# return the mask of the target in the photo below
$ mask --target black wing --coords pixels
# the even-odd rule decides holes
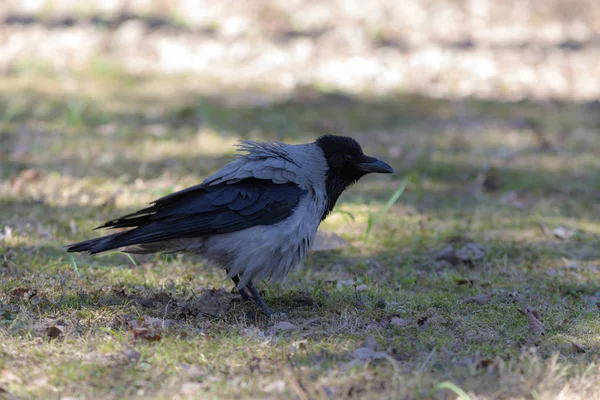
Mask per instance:
[[[228,233],[260,225],[270,225],[281,221],[291,215],[301,198],[308,192],[293,183],[277,184],[267,180],[249,178],[230,184],[224,183],[212,186],[200,184],[169,195],[154,201],[152,206],[108,222],[97,228],[134,228],[126,231],[66,246],[69,252],[87,251],[93,254],[121,247],[173,239],[195,237],[211,234]]]

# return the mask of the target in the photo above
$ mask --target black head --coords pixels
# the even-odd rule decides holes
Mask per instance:
[[[326,135],[318,138],[316,142],[318,146],[322,149],[328,165],[328,170],[326,180],[326,187],[328,199],[328,205],[327,209],[322,217],[323,220],[333,208],[337,200],[343,191],[362,177],[369,173],[392,173],[393,169],[388,164],[375,158],[365,155],[360,145],[353,139],[349,137],[330,135]]]

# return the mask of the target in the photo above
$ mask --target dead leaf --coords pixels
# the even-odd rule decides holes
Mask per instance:
[[[29,299],[33,297],[37,294],[37,290],[28,288],[19,287],[12,290],[11,293],[13,296],[21,298]]]
[[[543,324],[539,320],[539,314],[536,310],[532,308],[527,306],[520,310],[520,311],[525,317],[527,321],[528,327],[532,333],[536,335],[545,336],[545,330]]]
[[[62,335],[63,335],[63,328],[59,326],[53,325],[46,328],[46,334],[48,338],[57,338]]]
[[[423,316],[419,318],[418,317],[417,324],[419,326],[424,326],[427,322],[429,319],[429,317],[427,316]]]
[[[130,330],[133,336],[134,341],[141,339],[152,342],[159,341],[161,340],[161,336],[147,328],[135,328]]]
[[[483,305],[490,301],[492,299],[493,295],[494,294],[478,294],[480,295],[473,296],[468,298],[463,301],[464,304],[475,303],[479,305]]]
[[[281,321],[283,322],[279,322],[272,326],[267,329],[266,333],[270,335],[274,335],[278,333],[280,331],[288,331],[296,329],[296,327],[292,324],[291,323],[286,321]]]

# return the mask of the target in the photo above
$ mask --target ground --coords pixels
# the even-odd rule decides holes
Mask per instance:
[[[314,399],[343,398],[461,398],[484,399],[551,398],[587,399],[600,397],[600,284],[600,223],[600,106],[572,75],[571,93],[555,97],[542,96],[544,90],[513,98],[519,90],[442,95],[435,91],[400,88],[376,92],[315,81],[284,88],[251,80],[242,86],[194,71],[132,71],[110,59],[95,58],[86,65],[64,71],[44,62],[11,64],[0,81],[0,398],[281,398]],[[397,170],[393,175],[366,177],[346,192],[320,230],[344,238],[348,245],[313,252],[305,264],[281,283],[259,284],[267,305],[279,314],[269,320],[253,305],[240,302],[225,274],[190,255],[127,256],[117,253],[94,257],[66,253],[61,246],[101,234],[91,230],[105,221],[141,207],[160,196],[199,182],[228,161],[237,139],[270,139],[296,143],[310,141],[324,132],[351,135],[364,145],[365,152],[383,159]],[[579,54],[568,47],[552,49],[574,57],[598,57],[596,48],[583,46]],[[378,220],[376,216],[402,187],[400,199]],[[471,50],[456,48],[448,52],[460,58]],[[498,74],[512,83],[509,70]]]

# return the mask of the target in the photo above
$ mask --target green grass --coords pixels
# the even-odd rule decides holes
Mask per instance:
[[[0,99],[0,339],[0,388],[18,398],[243,398],[550,398],[562,391],[568,398],[592,398],[600,393],[597,352],[600,348],[600,319],[598,307],[600,256],[598,126],[591,107],[577,104],[550,106],[544,104],[435,99],[405,93],[381,98],[315,91],[308,99],[300,94],[267,106],[227,105],[226,98],[236,88],[222,88],[220,97],[186,89],[184,78],[133,78],[99,67],[76,77],[78,90],[64,93],[60,81],[31,71],[3,78]],[[313,253],[303,267],[281,284],[261,285],[269,308],[288,314],[268,321],[253,305],[236,302],[224,275],[192,255],[128,257],[112,253],[101,257],[69,256],[60,246],[97,235],[91,229],[108,219],[143,206],[156,197],[198,182],[226,162],[236,139],[253,138],[306,142],[325,130],[356,136],[368,152],[384,159],[398,171],[393,176],[368,176],[344,194],[338,207],[322,227],[344,237],[352,246],[335,251]],[[457,250],[476,242],[486,251],[483,257],[458,263],[439,259],[439,251],[451,245]],[[530,128],[510,123],[516,118],[540,124],[556,151],[542,149]],[[520,311],[525,305],[537,310],[547,334],[534,335]],[[552,229],[561,226],[575,231],[566,241],[553,236]],[[268,329],[284,320],[296,328],[269,335]],[[361,349],[386,356],[359,361],[354,352]],[[492,295],[483,305],[466,299],[482,294]],[[49,339],[49,327],[60,327],[61,335]],[[151,331],[148,337],[135,331],[142,325]],[[466,118],[453,118],[458,107]]]

